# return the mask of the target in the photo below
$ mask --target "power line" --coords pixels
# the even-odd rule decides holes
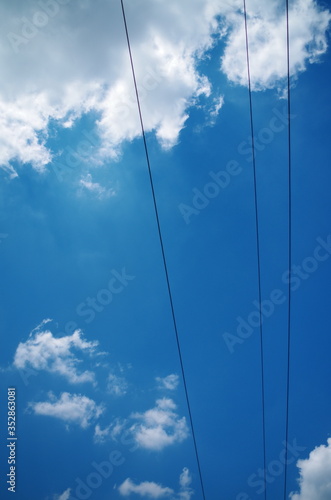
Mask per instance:
[[[289,271],[288,290],[288,306],[287,315],[288,319],[287,330],[287,369],[286,392],[286,418],[285,441],[285,462],[284,485],[284,500],[286,499],[287,485],[287,469],[288,447],[289,423],[289,407],[290,385],[290,371],[291,349],[291,285],[292,249],[292,178],[291,129],[290,118],[291,106],[290,83],[290,55],[289,32],[289,2],[286,0],[286,33],[287,55],[287,94],[288,130],[288,267]]]
[[[179,359],[185,394],[193,440],[201,487],[203,500],[205,500],[205,493],[198,451],[194,429],[193,421],[186,380],[180,344],[175,313],[174,308],[166,258],[158,210],[157,205],[153,179],[149,157],[145,132],[137,84],[134,67],[130,41],[127,24],[123,0],[121,0],[121,5],[129,54],[131,67],[135,90],[141,128],[149,177],[158,232],[160,245],[168,292],[176,340]]]
[[[246,1],[243,0],[244,4],[245,37],[246,41],[246,54],[247,64],[248,84],[249,96],[250,118],[250,122],[252,146],[253,173],[254,187],[255,222],[256,230],[257,263],[258,273],[258,293],[259,303],[260,305],[262,300],[261,285],[260,244],[259,218],[258,215],[258,204],[256,170],[255,145],[254,134],[253,111],[252,99],[251,80],[250,67],[249,50],[248,33],[247,18]],[[265,409],[265,391],[264,368],[264,351],[263,344],[262,311],[260,306],[259,310],[260,350],[261,374],[261,384],[262,406],[262,428],[263,450],[264,474],[264,498],[266,499],[266,449]]]

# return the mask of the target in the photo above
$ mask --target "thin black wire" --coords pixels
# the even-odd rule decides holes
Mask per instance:
[[[257,264],[258,272],[258,291],[259,303],[261,306],[262,296],[261,287],[260,242],[260,234],[259,227],[257,185],[255,149],[253,113],[250,66],[247,18],[246,1],[244,0],[244,6],[245,33],[246,41],[246,52],[248,81],[249,99],[250,113],[250,122],[252,145],[253,174],[254,186],[255,223],[256,229]],[[264,473],[264,498],[267,499],[266,490],[266,440],[265,417],[265,388],[264,365],[263,331],[262,322],[262,312],[260,306],[259,310],[260,334],[260,350],[261,372],[262,413],[262,427],[263,449]]]
[[[197,464],[203,499],[205,500],[205,493],[198,451],[194,429],[193,421],[186,380],[180,344],[175,313],[174,308],[168,270],[163,241],[160,222],[157,205],[155,192],[146,139],[137,85],[133,61],[129,36],[123,0],[121,0],[121,4],[124,23],[132,72],[139,115],[143,139],[146,158],[154,207],[160,244],[168,292],[176,340],[182,376],[186,400],[191,428]]]
[[[289,271],[288,290],[288,310],[287,341],[287,369],[286,392],[286,419],[285,442],[285,461],[284,484],[284,500],[286,499],[287,485],[288,435],[289,437],[289,407],[290,385],[290,372],[291,350],[291,285],[292,249],[292,178],[291,129],[290,118],[291,106],[290,83],[290,54],[289,31],[289,2],[286,0],[286,7],[287,53],[287,79],[288,129],[288,200],[288,267]]]

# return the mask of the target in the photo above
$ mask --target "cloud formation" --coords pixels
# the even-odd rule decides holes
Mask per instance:
[[[158,388],[161,389],[174,390],[178,387],[179,381],[179,376],[176,374],[171,374],[163,378],[161,377],[156,377],[156,381],[158,384]]]
[[[95,182],[93,182],[92,177],[93,176],[89,173],[84,176],[84,177],[80,179],[79,184],[83,192],[83,190],[90,193],[94,195],[99,199],[103,199],[108,198],[115,195],[116,194],[115,190],[106,188],[99,183]]]
[[[118,441],[122,434],[129,434],[127,428],[127,420],[124,420],[117,418],[107,426],[103,428],[99,424],[95,425],[94,440],[97,443],[104,443],[111,438],[113,441]]]
[[[69,488],[68,488],[60,495],[55,495],[54,500],[69,500],[70,498],[71,489]]]
[[[30,333],[28,341],[19,343],[14,356],[13,364],[17,369],[23,370],[30,366],[35,370],[58,374],[66,378],[69,382],[74,384],[86,382],[95,383],[95,373],[88,370],[80,372],[78,370],[79,359],[75,356],[75,352],[82,354],[94,354],[99,341],[86,341],[81,330],[77,330],[71,335],[60,337],[54,337],[51,331],[38,328]],[[44,326],[45,322],[43,322],[40,327]]]
[[[110,439],[117,441],[122,434],[128,435],[137,448],[138,447],[154,451],[160,451],[167,447],[183,441],[188,437],[189,431],[185,417],[180,417],[176,412],[176,405],[172,399],[167,398],[157,399],[154,407],[142,413],[132,413],[128,419],[117,418],[107,426],[103,428],[98,424],[95,427],[94,440],[99,443],[103,443]]]
[[[247,3],[249,46],[252,90],[264,90],[278,87],[287,75],[286,49],[286,24],[284,8],[284,3],[279,0],[264,2],[257,0],[251,0]],[[289,15],[290,31],[290,75],[296,77],[306,69],[308,64],[316,62],[327,49],[327,31],[331,18],[330,11],[318,6],[313,0],[296,0],[290,3]],[[226,74],[229,80],[237,84],[247,86],[247,69],[245,35],[241,11],[228,16],[226,26],[228,36],[224,53],[221,60],[222,71]]]
[[[45,13],[38,2],[34,8],[27,2],[19,0],[15,2],[3,2],[0,6],[1,27],[6,39],[0,52],[0,64],[3,69],[0,81],[0,165],[13,177],[17,174],[12,163],[31,164],[36,171],[43,172],[58,153],[48,147],[49,127],[54,122],[60,130],[73,127],[82,116],[93,113],[99,143],[92,159],[96,164],[110,159],[115,160],[120,156],[122,141],[131,141],[141,135],[130,66],[119,3],[102,0],[60,3],[53,1],[53,12]],[[226,44],[220,67],[232,83],[247,85],[243,15],[241,1],[225,2],[221,0],[183,0],[179,3],[175,0],[144,0],[144,9],[138,2],[126,3],[127,18],[146,132],[153,131],[163,148],[168,149],[175,145],[189,115],[190,107],[199,104],[201,95],[210,100],[211,124],[215,119],[224,100],[215,94],[211,83],[199,68],[198,64],[209,49],[222,37]],[[248,8],[252,81],[253,89],[258,90],[275,87],[286,74],[284,4],[279,0],[260,1],[250,0]],[[294,0],[291,4],[291,75],[296,76],[319,58],[327,49],[326,31],[330,20],[330,12],[312,0]],[[82,187],[103,196],[104,192],[89,178],[82,178]],[[89,43],[93,33],[93,44]]]
[[[184,468],[180,476],[179,482],[180,486],[180,488],[178,496],[180,500],[190,500],[194,493],[194,491],[190,486],[192,482],[192,478],[190,472],[188,468]]]
[[[123,396],[127,393],[128,385],[125,378],[120,376],[118,376],[112,373],[111,372],[108,376],[107,383],[107,392],[115,396]]]
[[[83,395],[71,394],[67,392],[62,392],[58,400],[54,394],[49,393],[49,401],[33,403],[33,402],[29,403],[29,407],[33,410],[36,415],[42,415],[57,418],[64,421],[69,424],[74,423],[85,429],[104,412],[104,406],[95,404],[95,401]]]
[[[300,472],[300,476],[299,480],[300,490],[299,492],[292,492],[290,496],[291,500],[329,500],[331,497],[331,437],[327,441],[327,445],[322,445],[315,448],[309,455],[307,459],[298,460],[297,465]]]
[[[134,493],[142,497],[154,499],[169,497],[173,492],[173,490],[167,487],[163,487],[155,482],[150,482],[146,481],[139,484],[135,484],[130,478],[127,478],[120,486],[118,489],[122,496],[128,496]]]
[[[128,477],[118,488],[119,493],[123,496],[129,496],[133,493],[142,497],[154,499],[165,498],[170,498],[170,500],[190,500],[190,499],[194,492],[190,487],[192,479],[188,468],[184,468],[179,479],[179,490],[176,494],[173,489],[166,487],[154,482],[145,481],[138,484],[136,484]]]
[[[185,417],[180,418],[176,412],[176,405],[172,399],[164,398],[157,400],[154,408],[150,409],[143,413],[135,413],[130,416],[135,420],[138,420],[139,423],[135,423],[131,428],[135,440],[140,447],[152,450],[159,451],[170,445],[181,442],[187,438],[189,433]]]

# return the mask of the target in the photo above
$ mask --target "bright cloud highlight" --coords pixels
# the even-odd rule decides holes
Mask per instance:
[[[85,396],[63,392],[58,399],[51,393],[49,395],[49,401],[33,403],[29,403],[29,407],[33,410],[36,415],[42,415],[57,418],[64,421],[69,424],[74,423],[85,429],[90,425],[92,421],[96,419],[104,412],[104,408],[102,405],[98,405],[91,399]]]
[[[56,123],[58,130],[74,127],[82,116],[93,113],[95,117],[95,128],[99,141],[97,150],[92,159],[96,165],[109,160],[116,161],[121,153],[121,144],[141,136],[140,126],[121,12],[119,4],[102,0],[91,2],[72,2],[59,6],[57,11],[42,28],[36,29],[32,22],[37,12],[31,13],[27,2],[4,2],[0,7],[3,33],[7,33],[7,42],[0,54],[0,63],[3,70],[0,82],[0,164],[12,178],[17,176],[16,160],[20,165],[31,164],[38,172],[45,172],[57,153],[47,145],[50,123]],[[161,1],[145,0],[143,15],[134,3],[127,5],[127,18],[146,133],[153,131],[162,147],[167,150],[176,144],[189,116],[190,108],[199,104],[201,96],[210,101],[211,125],[227,98],[213,93],[212,84],[198,67],[200,60],[216,42],[225,43],[221,64],[221,69],[231,82],[247,86],[247,75],[242,1],[235,0],[231,3],[220,0],[184,0],[179,3],[175,0]],[[251,58],[252,89],[261,90],[277,87],[286,74],[285,44],[286,40],[284,6],[281,0],[272,0],[262,3],[257,0],[251,0],[248,5],[250,54]],[[291,75],[297,77],[309,64],[317,61],[327,48],[326,34],[331,17],[329,11],[312,0],[294,0],[290,6],[291,42]],[[113,192],[94,182],[89,174],[81,179],[81,188],[101,197],[111,196]],[[27,19],[34,34],[22,41],[22,33],[28,32]],[[105,20],[113,20],[111,27]]]
[[[130,417],[141,422],[135,424],[131,427],[135,440],[140,447],[152,450],[159,451],[170,445],[181,442],[187,438],[189,433],[185,417],[180,418],[176,412],[176,405],[172,399],[163,398],[157,400],[155,407],[143,413],[135,413]]]
[[[37,329],[31,333],[27,341],[19,343],[14,356],[14,366],[21,371],[31,366],[34,370],[58,374],[66,378],[69,382],[74,384],[86,382],[95,382],[95,373],[88,370],[80,372],[78,370],[79,359],[75,356],[75,352],[92,355],[95,351],[99,341],[86,341],[81,330],[77,330],[71,335],[60,337],[54,337],[51,331],[47,330],[41,331]]]
[[[194,493],[190,486],[192,479],[188,469],[184,468],[179,479],[179,490],[177,494],[173,489],[166,487],[154,482],[146,481],[136,484],[128,477],[118,488],[119,493],[123,496],[129,496],[133,493],[142,497],[154,499],[165,498],[170,498],[170,500],[189,500]]]
[[[300,460],[297,463],[300,473],[299,483],[301,492],[297,493],[292,492],[290,496],[292,500],[329,500],[331,497],[331,437],[327,441],[327,445],[322,445],[317,447],[310,453],[308,458]]]

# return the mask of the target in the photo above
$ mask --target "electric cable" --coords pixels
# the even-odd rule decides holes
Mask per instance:
[[[261,282],[261,269],[260,246],[259,209],[257,191],[256,159],[255,154],[254,126],[251,81],[248,34],[246,0],[243,0],[244,6],[245,37],[246,41],[246,53],[247,67],[248,85],[249,97],[250,119],[250,123],[252,146],[253,179],[254,183],[254,196],[255,218],[256,237],[257,259],[258,299],[260,306],[262,301]],[[262,317],[261,306],[259,309],[259,314],[260,350],[261,376],[262,415],[262,429],[263,451],[264,475],[263,474],[264,484],[264,498],[267,499],[266,490],[267,485],[266,480],[266,439],[265,416],[265,388],[264,365],[264,355]]]
[[[284,500],[286,499],[287,485],[288,446],[289,426],[289,413],[290,391],[290,373],[291,351],[291,284],[292,252],[292,163],[291,140],[291,128],[290,119],[291,105],[290,82],[290,47],[289,38],[290,34],[289,27],[289,2],[286,0],[286,35],[287,57],[287,102],[288,124],[288,270],[289,274],[288,285],[287,334],[287,367],[286,390],[286,413],[285,436],[285,461],[284,484]]]
[[[130,61],[135,91],[140,122],[143,140],[146,159],[151,189],[159,239],[161,250],[170,305],[178,353],[185,394],[193,440],[194,447],[198,470],[201,488],[203,500],[205,500],[205,493],[200,462],[194,428],[192,415],[188,392],[180,343],[171,289],[167,263],[164,246],[158,209],[157,204],[153,178],[151,168],[143,120],[135,72],[127,23],[123,0],[121,0],[121,5],[126,35],[127,42]]]

